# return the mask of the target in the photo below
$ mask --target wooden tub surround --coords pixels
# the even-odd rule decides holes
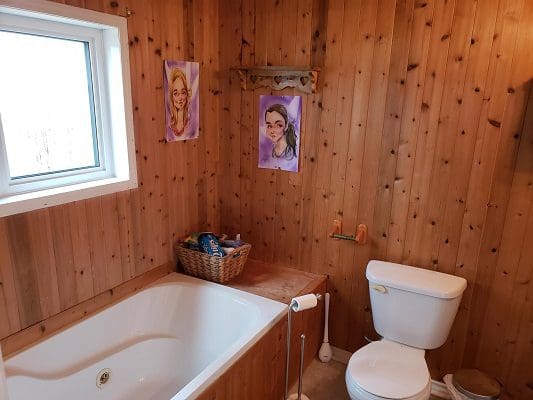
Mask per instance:
[[[252,398],[274,400],[282,399],[284,394],[285,378],[287,317],[285,316],[217,381],[206,390],[199,400],[227,399],[236,400],[247,400]],[[327,280],[326,276],[273,265],[249,259],[241,276],[228,283],[229,286],[288,304],[294,297],[311,293],[319,293],[323,295],[326,291]],[[298,375],[300,344],[300,333],[306,334],[304,365],[305,369],[317,355],[322,341],[324,314],[324,301],[320,300],[316,308],[292,314],[292,325],[289,387],[294,383]]]
[[[287,317],[285,316],[265,335],[200,396],[197,400],[238,400],[259,399],[278,400],[283,398],[285,385]],[[242,274],[226,285],[288,304],[294,297],[311,293],[325,294],[327,281],[326,276],[306,272],[253,260],[248,260]],[[298,375],[300,343],[300,333],[306,334],[306,345],[304,363],[306,369],[317,355],[322,341],[322,331],[324,319],[324,303],[322,299],[316,308],[293,314],[290,363],[291,367],[289,388],[294,383]]]
[[[235,400],[252,398],[269,399],[281,399],[284,393],[287,320],[286,315],[220,377],[200,395],[199,399],[227,399]],[[75,324],[120,301],[175,270],[172,264],[167,263],[75,306],[3,339],[0,343],[5,357],[11,356],[27,347],[35,344],[70,326]],[[226,285],[231,287],[288,304],[293,297],[311,293],[324,294],[326,289],[326,277],[289,268],[270,265],[266,263],[248,260],[242,275]],[[305,367],[309,365],[318,352],[321,343],[324,309],[322,300],[315,309],[293,314],[293,330],[291,348],[291,366],[290,383],[294,382],[297,376],[299,355],[299,337],[301,333],[306,333]]]

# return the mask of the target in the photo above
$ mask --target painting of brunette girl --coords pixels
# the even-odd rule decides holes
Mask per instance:
[[[165,61],[165,92],[166,114],[166,138],[167,142],[197,138],[199,133],[199,116],[198,75],[199,67],[197,63],[181,61]]]
[[[294,172],[298,172],[298,166],[300,135],[301,96],[260,96],[260,112],[259,119],[260,123],[259,136],[259,168],[277,169]]]

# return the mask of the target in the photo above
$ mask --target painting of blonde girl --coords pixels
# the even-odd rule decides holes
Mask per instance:
[[[197,63],[181,61],[165,61],[165,92],[166,114],[166,137],[167,142],[191,139],[197,138],[199,134],[199,118],[198,73],[199,67]]]
[[[301,96],[260,96],[260,112],[259,119],[260,123],[259,136],[259,167],[264,168],[277,169],[294,172],[298,172],[300,118],[301,112]]]

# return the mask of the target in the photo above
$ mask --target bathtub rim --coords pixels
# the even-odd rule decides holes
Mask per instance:
[[[51,315],[42,320],[36,322],[19,331],[0,339],[1,344],[5,362],[35,345],[39,344],[46,340],[116,304],[138,293],[153,284],[160,279],[175,272],[175,267],[170,263],[166,263],[157,267],[142,274],[132,278],[112,288],[107,289],[96,295],[57,313]],[[52,320],[52,327],[46,327]],[[95,306],[91,306],[93,303],[102,303]],[[72,314],[77,316],[69,318],[67,317]],[[105,298],[110,295],[111,297]]]
[[[184,281],[197,282],[205,285],[211,287],[226,289],[231,292],[240,293],[251,296],[281,304],[287,307],[287,305],[279,301],[231,287],[226,285],[208,281],[181,273],[174,270],[166,273],[162,276],[156,278],[143,285],[113,299],[109,302],[88,312],[79,318],[73,320],[58,328],[19,348],[4,355],[3,360],[4,364],[21,353],[50,339],[58,335],[76,325],[91,318],[123,301],[125,301],[132,297],[156,286],[168,286],[172,284],[172,278],[177,276],[182,278]],[[47,318],[53,318],[62,314],[66,314],[82,303],[80,303],[51,316]],[[92,301],[99,296],[107,292],[114,292],[112,291],[120,286],[108,289],[97,295],[84,301],[83,303]],[[29,329],[39,325],[46,321],[46,318],[24,329]],[[12,335],[19,334],[25,330],[22,330]],[[143,276],[141,275],[129,281],[134,280]],[[4,340],[11,336],[7,336]]]

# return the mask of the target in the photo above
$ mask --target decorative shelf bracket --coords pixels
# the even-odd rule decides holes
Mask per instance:
[[[242,90],[252,90],[261,87],[269,87],[275,90],[281,90],[288,87],[297,89],[302,92],[310,94],[316,92],[316,87],[318,79],[319,68],[303,67],[271,66],[264,66],[262,67],[251,67],[233,68],[239,76],[241,84]]]

